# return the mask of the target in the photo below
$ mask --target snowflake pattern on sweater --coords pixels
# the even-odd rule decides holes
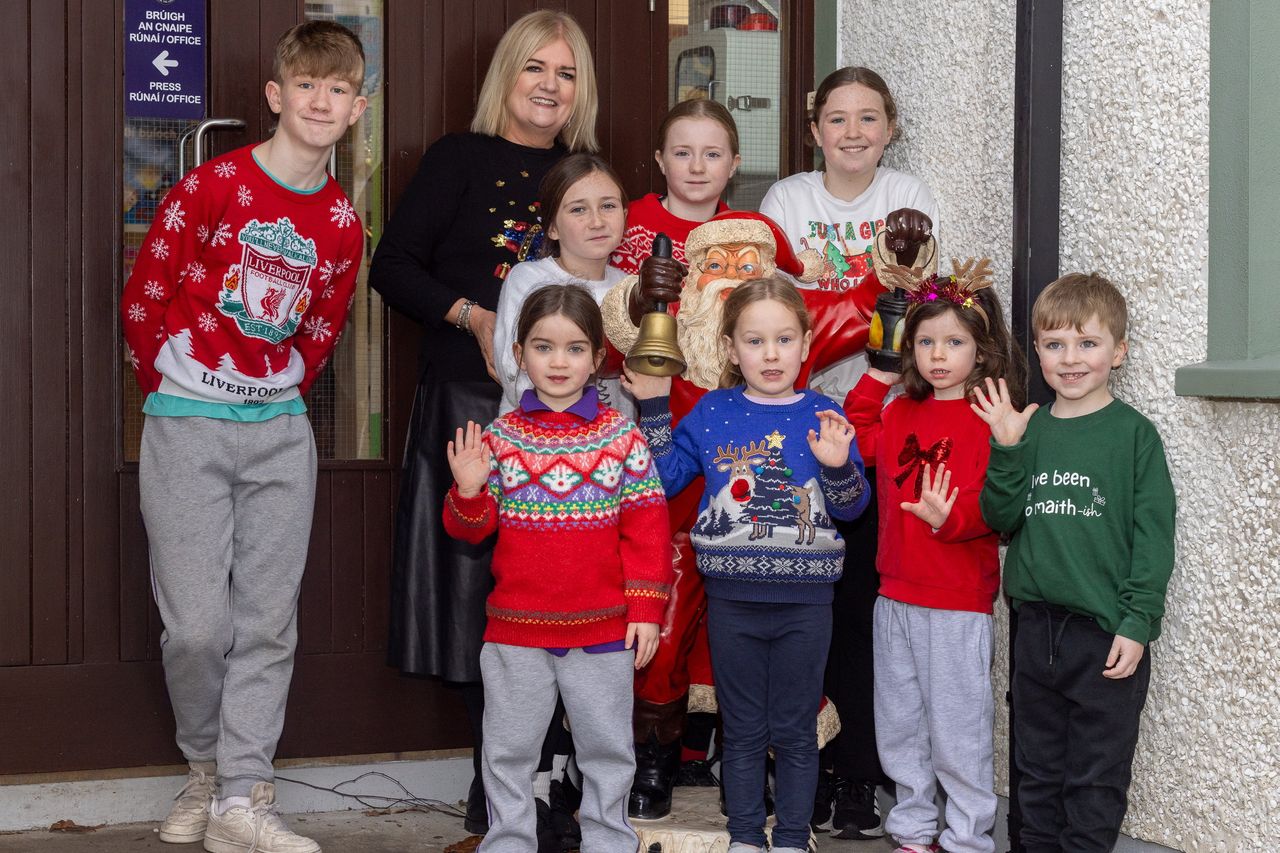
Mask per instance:
[[[315,193],[298,193],[278,184],[253,159],[250,145],[194,169],[167,193],[121,297],[125,341],[142,389],[210,402],[252,405],[289,400],[306,391],[324,367],[347,319],[364,245],[363,228],[344,192],[331,178]]]
[[[673,577],[665,496],[653,466],[651,452],[637,427],[619,412],[595,402],[595,417],[588,421],[570,412],[513,410],[494,421],[482,436],[492,455],[488,490],[468,499],[452,487],[444,511],[445,530],[453,537],[476,543],[498,530],[492,565],[495,587],[487,602],[485,641],[532,647],[583,647],[622,639],[628,622],[662,623]]]
[[[685,243],[691,230],[703,223],[678,217],[666,210],[662,203],[662,197],[654,192],[632,202],[628,208],[626,225],[623,240],[610,256],[609,264],[629,274],[637,274],[643,260],[651,256],[653,240],[658,233],[665,233],[672,241],[672,256],[674,260],[686,265]],[[717,213],[728,209],[721,201],[717,208]]]

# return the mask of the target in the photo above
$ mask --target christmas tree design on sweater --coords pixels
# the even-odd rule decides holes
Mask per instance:
[[[718,447],[713,461],[718,469],[729,474],[729,482],[711,500],[700,514],[691,532],[694,537],[704,536],[718,540],[720,544],[745,538],[745,542],[791,536],[796,545],[814,545],[819,536],[818,527],[826,527],[825,540],[834,544],[834,535],[818,479],[812,476],[805,482],[797,482],[795,469],[788,465],[784,448],[786,437],[775,429],[771,434],[740,447],[733,444]]]

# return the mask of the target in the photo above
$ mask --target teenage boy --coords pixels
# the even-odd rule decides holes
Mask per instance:
[[[1035,345],[1045,379],[1057,396],[1050,407],[1037,412],[1034,403],[1020,413],[1011,406],[1004,381],[977,391],[975,409],[993,429],[987,482],[979,500],[984,518],[993,529],[1014,534],[1004,565],[1004,587],[1018,613],[1012,684],[1016,764],[1023,777],[1017,792],[1023,820],[1021,840],[1028,853],[1112,850],[1125,815],[1133,759],[1151,670],[1146,648],[1160,633],[1165,594],[1174,559],[1175,498],[1160,436],[1147,419],[1111,394],[1108,378],[1127,356],[1127,309],[1121,293],[1097,273],[1065,275],[1046,288],[1032,308]]]
[[[290,832],[276,814],[272,761],[282,727],[296,644],[297,602],[312,523],[317,455],[302,396],[325,367],[346,320],[363,251],[363,227],[344,193],[326,170],[332,147],[365,110],[363,49],[353,32],[335,23],[315,21],[297,25],[280,37],[266,97],[279,125],[271,138],[210,161],[185,176],[163,200],[122,296],[121,311],[129,356],[146,399],[139,469],[142,512],[148,534],[154,593],[165,627],[162,643],[166,681],[176,720],[176,740],[190,766],[189,778],[158,834],[166,842],[199,842],[214,853],[317,853],[319,844]]]

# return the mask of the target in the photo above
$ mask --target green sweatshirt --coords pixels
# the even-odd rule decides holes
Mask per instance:
[[[1049,602],[1092,617],[1107,631],[1145,644],[1159,637],[1164,598],[1174,559],[1175,498],[1159,434],[1149,420],[1118,399],[1098,411],[1075,418],[1056,419],[1047,406],[1033,414],[1021,443],[1006,447],[993,440],[986,483],[980,498],[981,513],[992,529],[1014,533],[1004,567],[1004,588],[1016,606],[1028,601]]]

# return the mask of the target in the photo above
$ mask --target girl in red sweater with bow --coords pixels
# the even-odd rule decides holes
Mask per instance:
[[[878,751],[884,771],[897,783],[897,801],[884,827],[899,845],[896,853],[993,853],[992,831],[996,810],[993,773],[993,703],[990,679],[993,640],[992,605],[999,581],[998,538],[983,521],[978,504],[988,465],[990,429],[971,407],[970,394],[985,378],[1005,377],[1010,389],[1022,389],[1023,366],[990,285],[989,261],[954,263],[955,275],[923,277],[921,271],[892,266],[879,270],[882,283],[907,289],[910,302],[902,342],[902,374],[870,368],[844,403],[864,459],[875,459],[880,500],[878,568],[882,581],[874,612],[874,701]],[[947,793],[945,821],[940,823],[934,797],[938,783]],[[889,389],[901,380],[905,393],[881,409]]]
[[[445,501],[444,526],[451,536],[475,543],[499,531],[492,564],[495,586],[486,603],[487,623],[480,660],[485,696],[482,769],[491,825],[480,850],[495,853],[527,853],[538,848],[533,777],[559,691],[571,725],[584,787],[580,815],[583,850],[635,850],[639,839],[626,821],[626,803],[635,768],[631,722],[633,669],[643,668],[653,656],[672,581],[666,500],[646,442],[634,423],[598,401],[593,375],[605,357],[603,322],[594,297],[575,285],[552,285],[531,293],[521,309],[513,353],[533,384],[516,407],[483,430],[470,421],[448,445],[447,456],[455,481]]]

